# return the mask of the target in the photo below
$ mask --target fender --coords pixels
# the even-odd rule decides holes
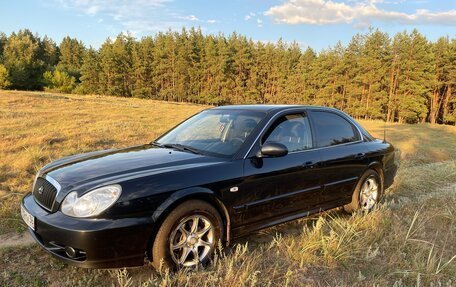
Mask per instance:
[[[226,244],[229,244],[230,240],[230,217],[228,211],[226,207],[218,197],[214,191],[210,189],[201,187],[193,187],[179,190],[171,194],[155,211],[152,216],[153,221],[157,223],[163,218],[176,206],[180,203],[188,199],[200,199],[205,200],[214,205],[217,210],[221,213],[222,219],[225,223]]]
[[[377,171],[377,172],[380,176],[381,183],[382,189],[383,191],[384,185],[384,180],[385,182],[384,175],[384,168],[385,168],[383,163],[382,162],[378,160],[375,160],[368,164],[368,169],[373,169]]]
[[[373,160],[375,161],[370,162],[368,166],[369,169],[376,168],[374,167],[379,167],[382,171],[384,167],[383,165],[380,161],[376,160]]]

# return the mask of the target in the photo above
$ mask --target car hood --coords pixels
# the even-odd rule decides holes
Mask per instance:
[[[60,159],[45,166],[40,172],[40,176],[48,175],[58,182],[65,191],[85,185],[94,186],[113,183],[120,180],[181,169],[219,163],[221,159],[191,153],[156,147],[151,145],[141,145],[122,149],[108,150],[78,155]]]

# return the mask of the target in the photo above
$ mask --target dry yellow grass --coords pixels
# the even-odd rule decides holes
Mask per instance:
[[[52,258],[36,246],[0,249],[0,286],[98,286],[102,285],[131,286],[366,286],[454,285],[456,276],[456,176],[456,128],[448,126],[390,124],[387,128],[387,138],[403,151],[403,162],[395,183],[387,192],[383,203],[378,209],[367,215],[357,214],[352,217],[337,210],[264,230],[236,242],[234,246],[220,252],[214,263],[204,270],[192,271],[184,270],[174,274],[156,272],[147,267],[124,270],[85,270],[67,266]],[[18,203],[22,195],[30,189],[34,174],[44,163],[66,155],[107,148],[126,146],[148,142],[175,124],[205,107],[203,106],[109,97],[48,94],[0,91],[0,234],[23,230],[18,211]],[[383,123],[376,121],[360,121],[366,128],[378,137],[383,137]]]
[[[456,159],[456,127],[447,125],[432,125],[427,123],[412,125],[408,124],[388,123],[386,126],[386,139],[401,149],[403,162],[407,166],[427,163],[438,162]],[[361,120],[360,123],[370,132],[375,136],[383,139],[385,124],[379,121],[367,121]]]
[[[18,215],[18,205],[13,203],[17,203],[19,198],[30,189],[36,171],[46,163],[63,156],[96,150],[140,144],[149,142],[174,125],[205,107],[203,106],[109,97],[65,95],[55,95],[47,93],[32,93],[0,91],[0,197],[2,201],[0,205],[0,216],[3,220],[0,224],[0,234],[8,231],[17,226]]]

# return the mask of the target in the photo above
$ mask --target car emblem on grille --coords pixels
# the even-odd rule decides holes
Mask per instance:
[[[43,185],[42,187],[41,185],[38,190],[38,193],[41,194],[43,193],[44,189]]]

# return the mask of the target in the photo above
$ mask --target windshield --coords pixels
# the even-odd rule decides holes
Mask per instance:
[[[240,110],[213,109],[204,111],[192,117],[179,125],[158,139],[155,144],[166,147],[175,148],[197,153],[209,154],[228,157],[234,155],[241,147],[244,142],[264,117],[265,113],[256,111]]]

